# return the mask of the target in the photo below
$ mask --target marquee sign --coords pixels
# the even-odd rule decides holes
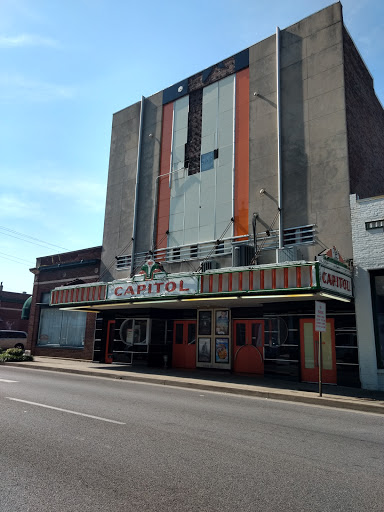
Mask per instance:
[[[349,297],[353,297],[352,290],[352,278],[346,275],[329,268],[320,265],[320,284],[321,288],[335,292],[339,294],[345,295]]]
[[[124,302],[129,303],[154,298],[163,299],[187,296],[203,297],[233,294],[253,296],[268,293],[272,298],[275,293],[281,297],[282,293],[298,293],[309,291],[314,294],[324,292],[331,293],[336,296],[343,296],[349,299],[353,297],[352,276],[351,270],[341,262],[322,259],[316,262],[296,262],[272,265],[213,270],[197,274],[168,274],[159,266],[150,260],[142,267],[142,272],[126,280],[118,280],[108,283],[91,283],[57,288],[52,291],[50,305],[70,305],[101,304],[105,302]]]
[[[161,279],[140,281],[136,282],[132,281],[128,282],[115,282],[109,285],[108,285],[106,300],[126,300],[153,297],[160,297],[184,295],[196,294],[198,289],[198,280],[196,277],[186,276],[181,278],[167,278]]]

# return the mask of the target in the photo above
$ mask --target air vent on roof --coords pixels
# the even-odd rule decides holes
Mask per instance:
[[[207,260],[203,262],[202,261],[201,266],[202,272],[206,272],[205,271],[219,268],[218,262],[214,260]]]
[[[232,259],[232,263],[233,267],[237,267],[246,266],[250,265],[254,256],[254,247],[247,244],[238,244],[233,247]]]

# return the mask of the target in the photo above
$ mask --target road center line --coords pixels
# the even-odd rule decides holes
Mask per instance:
[[[11,383],[15,383],[19,382],[19,381],[4,379],[0,379],[0,382]]]
[[[58,411],[81,416],[99,420],[112,423],[121,425],[125,425],[126,423],[121,422],[96,416],[83,413],[69,410],[52,406],[47,405],[30,401],[9,397],[4,397],[7,399],[18,402],[24,403],[41,407],[56,410]]]

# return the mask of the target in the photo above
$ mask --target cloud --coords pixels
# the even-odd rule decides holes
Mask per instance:
[[[39,204],[33,201],[29,200],[25,200],[18,195],[11,193],[0,194],[0,218],[10,218],[12,219],[17,218],[21,219],[26,218],[32,218],[37,216],[41,214],[41,208]]]
[[[69,206],[74,207],[81,211],[95,213],[103,213],[105,208],[106,184],[85,179],[75,179],[75,173],[58,168],[54,163],[44,162],[44,168],[50,169],[49,173],[54,173],[54,178],[47,173],[42,171],[42,165],[35,165],[31,164],[28,175],[18,169],[10,169],[4,170],[4,175],[3,186],[8,188],[10,195],[4,194],[4,198],[11,197],[5,204],[10,206],[15,205],[13,211],[18,211],[23,209],[23,202],[22,198],[29,196],[34,197],[42,206],[47,212],[51,204],[60,205],[65,209]],[[19,200],[13,191],[17,188],[18,193]],[[39,176],[39,180],[34,179],[37,174]],[[59,175],[65,176],[65,178],[55,177]],[[0,203],[0,219],[2,210]]]
[[[53,39],[37,35],[29,34],[19,34],[21,35],[12,36],[0,35],[0,48],[15,48],[19,47],[40,46],[45,46],[55,48],[59,46],[57,42]]]
[[[0,100],[1,102],[13,100],[18,100],[40,102],[50,101],[60,99],[70,99],[74,97],[75,93],[74,88],[57,84],[54,84],[42,81],[33,80],[20,75],[13,75],[5,73],[0,74]]]
[[[67,199],[72,202],[77,204],[83,210],[95,212],[104,212],[106,188],[105,184],[97,183],[84,180],[71,180],[49,179],[39,183],[39,190],[54,197],[59,198]]]

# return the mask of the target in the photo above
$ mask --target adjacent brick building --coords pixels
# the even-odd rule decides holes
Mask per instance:
[[[100,269],[101,246],[43,257],[36,259],[36,267],[30,270],[35,275],[30,313],[27,348],[31,349],[33,355],[40,355],[86,359],[92,359],[95,335],[96,315],[92,314],[55,310],[49,309],[50,294],[55,287],[69,284],[90,283],[99,281]]]
[[[21,293],[6,291],[3,290],[3,283],[0,284],[0,330],[18,330],[28,332],[28,320],[24,320],[21,316],[23,307],[26,301],[30,295],[26,293]]]
[[[363,388],[384,390],[384,196],[360,199],[354,194],[351,199],[352,236],[354,260],[354,276],[356,311],[356,318],[360,357],[360,375]]]

